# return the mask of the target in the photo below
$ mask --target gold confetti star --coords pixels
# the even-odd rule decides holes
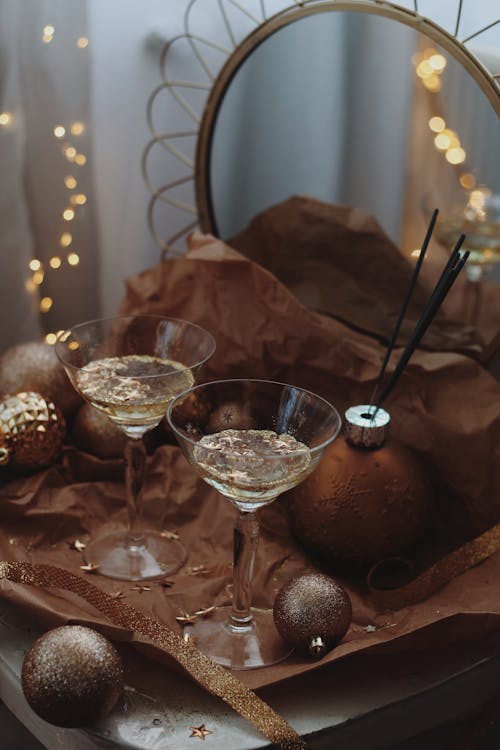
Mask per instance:
[[[175,531],[163,530],[160,534],[161,537],[172,540],[177,540],[180,538],[179,533]]]
[[[202,617],[207,615],[214,611],[216,609],[215,604],[211,606],[204,609],[197,610],[194,614],[197,617]]]
[[[205,728],[205,724],[202,724],[198,727],[189,727],[191,733],[190,737],[197,737],[205,741],[206,736],[214,732]]]
[[[181,615],[176,617],[176,619],[179,623],[183,625],[194,624],[199,617],[203,617],[214,611],[217,608],[214,606],[210,606],[210,607],[203,609],[198,610],[191,614],[186,612]]]
[[[93,573],[97,571],[100,565],[89,563],[81,566],[80,567],[81,570],[87,573]]]
[[[189,566],[187,567],[184,572],[188,575],[197,575],[202,574],[208,572],[208,570],[204,565],[200,564],[201,565]]]
[[[183,625],[191,624],[195,623],[197,619],[197,615],[195,614],[184,613],[184,614],[176,617],[176,621]]]

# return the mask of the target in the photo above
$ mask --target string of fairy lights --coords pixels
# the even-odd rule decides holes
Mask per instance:
[[[467,155],[457,132],[448,126],[442,112],[433,115],[428,119],[428,127],[434,135],[434,145],[437,150],[442,153],[449,164],[459,168],[458,179],[462,188],[468,192],[467,204],[474,212],[477,218],[481,217],[487,197],[491,195],[491,191],[486,185],[477,185],[475,176],[466,166]],[[440,93],[442,86],[441,76],[447,66],[447,61],[444,55],[431,48],[427,48],[421,52],[415,54],[412,59],[416,74],[424,88],[432,94]],[[439,102],[435,99],[434,106],[436,111]]]
[[[65,264],[76,269],[80,262],[80,256],[73,244],[72,222],[79,219],[78,210],[87,203],[87,194],[78,191],[78,170],[87,164],[87,157],[78,147],[78,139],[85,133],[85,124],[79,120],[67,124],[55,123],[52,130],[52,136],[60,142],[61,155],[68,165],[64,179],[65,192],[67,199],[61,210],[57,245],[47,263],[36,257],[29,260],[25,285],[27,293],[39,295],[38,307],[41,314],[46,314],[53,308],[54,302],[53,297],[43,294],[43,287],[47,272],[56,272]],[[15,126],[15,114],[9,111],[1,111],[0,116],[0,129]],[[52,43],[56,34],[55,26],[47,23],[42,29],[42,42],[47,45]],[[80,36],[75,40],[76,49],[85,50],[90,42],[87,36]],[[46,334],[45,341],[50,344],[55,343],[59,331]]]

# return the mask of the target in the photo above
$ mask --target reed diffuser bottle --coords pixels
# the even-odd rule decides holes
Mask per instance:
[[[416,454],[388,437],[390,414],[381,407],[392,391],[408,362],[467,260],[469,253],[460,250],[466,236],[461,235],[451,253],[420,317],[387,383],[382,387],[385,372],[422,265],[439,211],[435,209],[433,213],[374,388],[370,404],[350,407],[345,414],[344,435],[328,448],[318,469],[293,492],[291,503],[292,526],[297,537],[313,555],[328,561],[342,560],[364,565],[409,554],[417,543],[424,529],[430,506],[431,487]]]

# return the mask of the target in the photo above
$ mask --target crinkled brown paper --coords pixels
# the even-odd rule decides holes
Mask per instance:
[[[331,400],[339,409],[368,399],[385,350],[379,344],[337,321],[306,309],[271,273],[209,236],[192,236],[188,257],[170,259],[128,280],[126,297],[121,306],[120,313],[161,313],[193,320],[215,333],[218,349],[203,374],[204,379],[247,376],[275,379],[307,387]],[[387,405],[393,417],[393,435],[428,458],[437,488],[436,523],[429,557],[434,559],[500,521],[500,386],[477,362],[459,354],[416,352]],[[154,527],[178,531],[189,551],[188,564],[174,577],[170,589],[153,582],[150,591],[133,591],[133,585],[93,575],[92,582],[108,592],[123,591],[127,602],[180,632],[175,616],[230,601],[233,507],[196,476],[166,432],[164,443],[151,452],[145,494],[146,518]],[[26,477],[5,474],[1,495],[0,559],[50,563],[79,574],[83,556],[69,544],[125,522],[121,461],[100,461],[69,446],[59,464]],[[486,635],[500,626],[500,556],[499,552],[451,581],[424,601],[395,611],[377,610],[362,581],[345,580],[353,603],[353,622],[344,641],[318,664],[324,664],[354,652],[377,647],[407,650],[455,639]],[[255,605],[271,606],[280,585],[311,564],[290,535],[284,501],[262,510],[262,536],[254,579]],[[48,626],[76,621],[98,628],[116,640],[131,640],[152,656],[170,663],[167,657],[135,634],[106,621],[82,601],[56,590],[39,590],[2,580],[1,594],[22,606]],[[319,666],[296,654],[284,663],[265,669],[239,673],[239,678],[248,686],[257,689]]]
[[[293,196],[259,213],[243,231],[229,240],[230,246],[267,268],[307,306],[330,315],[384,341],[389,341],[401,307],[403,290],[408,287],[414,264],[389,238],[371,215],[358,208],[327,203],[308,196]],[[495,338],[498,346],[500,327],[500,298],[497,284],[485,281],[481,285],[482,302],[479,306],[479,316],[476,325],[466,325],[467,309],[473,309],[479,285],[469,285],[463,272],[433,321],[421,344],[429,350],[462,351],[484,360],[492,354]],[[400,330],[399,342],[403,344],[408,340],[451,249],[442,247],[434,238],[430,241],[425,260]]]

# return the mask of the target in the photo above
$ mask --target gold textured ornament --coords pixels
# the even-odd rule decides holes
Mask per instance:
[[[313,554],[327,562],[345,561],[363,565],[389,557],[408,554],[418,542],[427,521],[431,491],[430,485],[415,454],[395,440],[385,440],[390,417],[385,410],[379,408],[375,422],[361,417],[370,407],[364,405],[346,410],[345,435],[340,436],[326,449],[319,467],[303,482],[290,493],[291,501],[290,506],[293,529],[300,542]]]
[[[33,391],[39,393],[49,400],[55,403],[65,416],[72,414],[81,404],[82,400],[73,387],[56,355],[54,347],[42,341],[29,341],[14,346],[6,350],[0,358],[0,396],[10,395],[22,391]]]
[[[49,465],[56,460],[61,450],[66,432],[65,421],[61,411],[52,403],[36,392],[21,392],[0,400],[0,464],[8,463],[18,468],[34,469]]]
[[[111,642],[95,630],[80,625],[67,625],[50,630],[37,639],[24,658],[21,678],[24,695],[34,711],[49,723],[64,727],[80,727],[88,725],[108,715],[116,704],[122,693],[124,684],[123,669],[120,657]]]
[[[343,586],[332,578],[322,573],[310,572],[293,578],[281,588],[275,600],[273,614],[276,627],[283,639],[295,647],[315,658],[322,657],[342,639],[348,630],[352,616],[352,609],[350,599]]]

